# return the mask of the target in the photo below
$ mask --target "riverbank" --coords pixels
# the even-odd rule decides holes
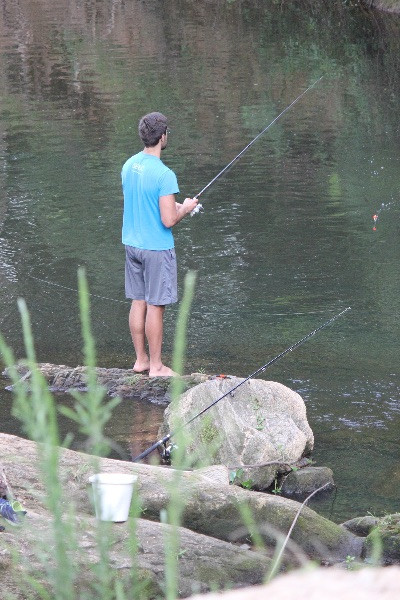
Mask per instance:
[[[50,490],[48,474],[42,471],[45,448],[31,441],[0,433],[0,474],[6,482],[9,491],[28,513],[21,527],[10,527],[6,519],[0,519],[5,530],[1,535],[2,594],[12,593],[19,600],[26,600],[27,576],[33,576],[50,590],[55,573],[60,567],[60,541],[68,548],[75,548],[72,558],[67,559],[75,590],[87,592],[99,584],[99,573],[95,566],[101,566],[99,535],[103,536],[102,549],[107,555],[108,577],[127,588],[132,585],[132,576],[139,577],[144,586],[143,599],[164,596],[168,565],[168,543],[178,565],[178,596],[185,597],[198,592],[260,584],[269,573],[276,540],[291,531],[290,540],[280,570],[292,570],[305,565],[311,559],[319,564],[345,569],[364,566],[365,538],[323,518],[313,511],[292,500],[248,490],[229,484],[228,469],[218,466],[184,472],[169,468],[98,458],[63,448],[53,449],[50,460],[58,462],[58,482],[54,481]],[[138,478],[131,516],[126,523],[111,524],[107,527],[95,518],[90,496],[89,476],[98,471],[136,474]],[[390,590],[393,585],[392,572],[400,569],[395,566],[371,583],[373,589],[384,579]],[[181,526],[166,525],[165,520],[171,519],[171,502],[181,515]],[[252,517],[245,527],[241,507],[246,507]],[[132,554],[132,533],[136,537],[135,550]],[[281,584],[282,595],[286,587],[284,577]],[[13,553],[19,558],[16,562],[12,559]],[[61,527],[63,539],[58,539]],[[58,499],[54,505],[54,492]],[[352,581],[347,578],[351,590]],[[320,579],[318,588],[324,585]]]
[[[321,407],[319,394],[315,393],[312,402],[306,399],[308,417],[316,437],[316,442],[312,457],[317,466],[329,466],[332,470],[337,488],[334,494],[312,498],[309,505],[320,514],[338,523],[370,513],[379,516],[398,511],[397,492],[398,477],[396,446],[385,446],[382,431],[364,431],[362,435],[356,431],[342,431],[336,427],[336,421],[330,419],[326,427],[321,427]],[[159,439],[159,428],[163,420],[164,411],[169,402],[168,389],[170,381],[158,380],[161,387],[154,390],[151,386],[158,383],[145,376],[137,376],[129,369],[99,369],[111,391],[119,380],[122,392],[128,394],[114,410],[114,415],[104,433],[115,445],[116,450],[112,453],[113,458],[129,459],[140,454]],[[62,382],[69,381],[68,386],[75,382],[77,390],[86,383],[82,378],[84,371],[82,367],[67,367],[46,364],[42,370],[50,385],[57,382],[57,374],[64,374],[58,381],[62,392]],[[73,436],[72,448],[79,451],[87,451],[87,441],[73,421],[59,414],[60,437]],[[17,436],[25,435],[17,421],[11,422],[12,393],[4,391],[3,396],[3,431]],[[73,407],[75,401],[69,394],[61,396],[57,395],[55,400],[59,406],[65,405]],[[187,377],[199,382],[215,376],[202,373]],[[365,461],[360,459],[368,454],[370,469],[365,473]],[[21,378],[26,372],[26,368],[19,367]],[[347,410],[347,404],[340,403],[342,410]],[[148,458],[153,459],[159,454],[155,452]],[[359,419],[358,412],[351,419]],[[150,387],[140,389],[145,384]],[[3,386],[8,383],[4,379]]]
[[[18,599],[33,598],[28,583],[33,577],[37,586],[45,586],[51,595],[58,598],[57,585],[69,577],[71,589],[89,597],[103,598],[95,592],[102,580],[107,579],[112,599],[116,585],[128,591],[140,580],[143,600],[172,595],[168,585],[176,585],[176,596],[187,597],[199,592],[257,585],[280,572],[292,571],[312,562],[324,567],[346,569],[357,564],[358,569],[368,564],[398,564],[400,555],[397,551],[399,517],[395,515],[381,519],[358,519],[339,525],[292,499],[282,496],[278,488],[269,493],[258,491],[263,485],[252,489],[227,467],[220,463],[193,470],[179,470],[174,468],[103,458],[55,446],[45,445],[3,433],[0,437],[0,476],[3,498],[17,502],[27,514],[18,528],[10,528],[8,517],[2,519],[5,550],[2,555],[4,589]],[[218,397],[235,388],[234,414],[239,415],[238,406],[249,411],[246,422],[232,438],[240,437],[240,430],[246,430],[248,438],[253,420],[258,441],[268,414],[275,423],[276,429],[265,428],[266,440],[260,445],[268,447],[268,435],[289,447],[281,436],[290,421],[296,422],[304,447],[291,449],[299,457],[306,448],[312,449],[313,435],[305,419],[305,407],[301,397],[281,384],[259,380],[247,381],[246,388],[240,387],[243,398],[236,388],[237,377],[194,374],[181,379],[188,391],[179,398],[185,407],[191,395],[197,411],[203,407],[198,397],[206,392]],[[95,518],[89,479],[96,472],[134,474],[137,482],[129,520],[124,523],[106,525]],[[145,404],[154,397],[165,405],[170,402],[169,393],[170,379],[159,380],[120,369],[97,369],[98,378],[109,395],[116,395],[117,389],[128,398],[144,393]],[[50,387],[58,391],[86,390],[86,368],[44,364],[40,369]],[[21,364],[17,372],[28,390],[31,373]],[[274,557],[284,538],[284,551],[278,563]],[[296,476],[306,470],[294,465],[291,469]],[[280,409],[286,417],[280,426],[277,416]],[[222,412],[226,416],[232,412],[227,401]],[[254,392],[259,401],[251,401]],[[382,542],[377,547],[376,534]]]

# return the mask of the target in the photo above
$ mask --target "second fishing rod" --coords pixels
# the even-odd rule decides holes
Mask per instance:
[[[132,459],[134,463],[146,457],[155,450],[162,446],[166,447],[167,442],[181,430],[186,427],[226,397],[233,394],[238,388],[248,381],[264,371],[273,364],[290,352],[294,350],[312,337],[318,332],[332,323],[352,308],[348,307],[333,317],[284,350],[248,376],[215,400],[210,404],[196,414],[186,422],[178,429],[169,433],[161,439],[156,442],[139,455]],[[164,451],[163,456],[168,458],[167,454]]]
[[[287,112],[320,81],[324,77],[322,75],[297,97],[283,110],[259,133],[223,168],[201,191],[193,197],[197,199],[219,179],[234,163],[238,161],[245,152],[265,133]],[[203,210],[203,206],[199,203],[191,213],[191,217]]]

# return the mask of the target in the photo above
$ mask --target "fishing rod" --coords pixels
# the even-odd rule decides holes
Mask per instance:
[[[214,184],[217,179],[235,163],[257,140],[295,104],[311,89],[324,77],[321,76],[311,85],[304,91],[294,100],[276,117],[272,120],[270,124],[266,127],[236,156],[202,189],[199,193],[194,196],[197,200],[210,186]],[[199,212],[203,210],[203,206],[199,203],[193,210],[190,214],[193,216]]]
[[[277,355],[229,390],[195,415],[182,425],[176,430],[168,434],[137,456],[131,462],[136,462],[144,458],[161,446],[166,444],[176,433],[191,423],[227,396],[233,394],[238,388],[258,374],[263,372],[270,366],[276,362],[281,358],[301,345],[319,331],[326,327],[352,308],[348,307],[342,311],[305,336],[295,343]]]

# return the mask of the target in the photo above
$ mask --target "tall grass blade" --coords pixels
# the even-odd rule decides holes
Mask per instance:
[[[165,517],[165,521],[171,526],[166,530],[165,541],[165,591],[167,600],[175,600],[178,594],[179,570],[178,564],[180,543],[179,532],[184,504],[184,500],[180,491],[181,487],[182,470],[188,467],[189,463],[186,451],[187,441],[187,433],[180,427],[181,423],[175,423],[177,430],[175,442],[177,447],[174,453],[173,462],[175,469],[175,475],[169,487],[170,497]],[[187,325],[194,293],[196,273],[190,270],[186,275],[184,283],[184,293],[177,320],[174,346],[173,363],[173,370],[181,375],[183,370],[187,339]],[[176,402],[183,388],[183,384],[179,377],[173,377],[171,389],[172,403]]]

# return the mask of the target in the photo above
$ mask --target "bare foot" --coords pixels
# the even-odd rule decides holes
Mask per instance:
[[[178,376],[178,373],[175,372],[170,368],[164,365],[161,365],[161,367],[157,369],[154,368],[150,369],[149,376],[150,377],[169,377]]]
[[[134,372],[139,374],[142,373],[149,371],[150,367],[150,365],[149,360],[141,362],[137,360],[136,361],[133,366],[133,370]]]

